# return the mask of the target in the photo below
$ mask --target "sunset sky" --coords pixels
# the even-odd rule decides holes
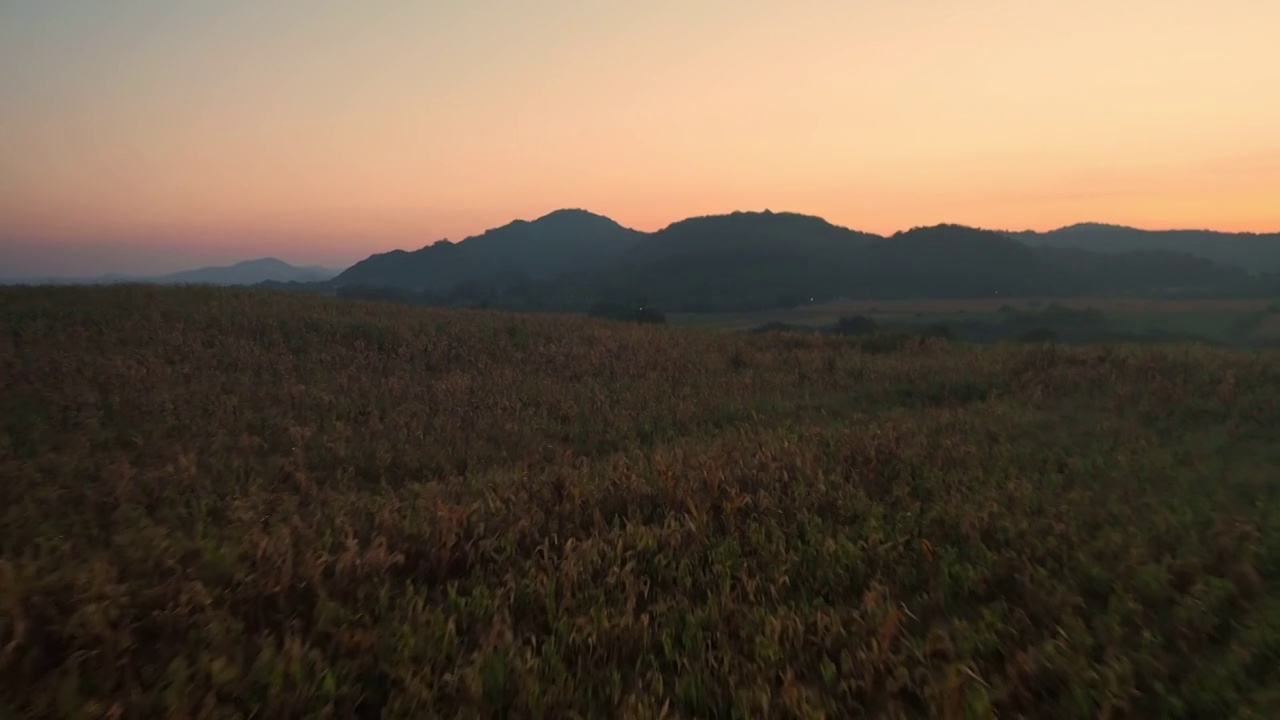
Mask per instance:
[[[1014,229],[1045,229],[1087,220],[1148,226],[1280,231],[1280,3],[1275,0],[729,0],[310,0],[0,0],[0,275],[156,272],[271,255],[296,263],[343,266],[374,252],[461,237],[563,207],[584,207],[640,229],[656,229],[685,216],[765,208],[818,214],[842,225],[883,233],[941,221]]]

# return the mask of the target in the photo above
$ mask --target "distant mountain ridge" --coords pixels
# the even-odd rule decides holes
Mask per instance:
[[[414,290],[443,288],[469,281],[483,281],[506,275],[543,279],[587,269],[608,260],[637,243],[646,234],[625,227],[606,217],[578,209],[556,210],[533,221],[518,220],[455,243],[444,240],[412,252],[400,251],[373,255],[342,272],[333,280],[337,285],[358,284],[384,285]]]
[[[455,243],[438,243],[413,252],[399,251],[372,256],[338,275],[326,286],[344,296],[394,296],[431,304],[470,304],[540,309],[579,309],[591,301],[624,302],[643,297],[667,310],[705,312],[783,307],[819,298],[970,297],[1020,295],[1156,294],[1190,296],[1272,292],[1276,278],[1258,270],[1280,270],[1280,237],[1258,236],[1237,237],[1274,262],[1231,263],[1176,249],[1185,237],[1102,225],[1080,225],[1046,233],[993,231],[953,224],[916,228],[887,237],[834,225],[818,217],[788,212],[738,212],[684,219],[654,232],[637,231],[585,210],[560,210],[531,221],[517,221]],[[1082,247],[1097,236],[1118,234],[1127,241],[1103,252]]]
[[[1233,233],[1209,230],[1146,230],[1126,226],[1092,222],[1071,225],[1047,232],[1021,231],[1007,234],[1030,245],[1071,248],[1100,253],[1111,253],[1141,251],[1161,251],[1187,253],[1220,263],[1235,265],[1254,272],[1280,272],[1280,233]]]
[[[328,280],[338,275],[340,271],[317,266],[298,267],[276,258],[269,257],[244,261],[228,266],[214,266],[179,272],[153,278],[152,282],[167,284],[198,283],[203,284],[238,285],[251,285],[269,281],[282,282],[318,282]]]
[[[156,276],[133,276],[121,274],[113,274],[83,278],[17,278],[0,281],[4,284],[23,284],[28,285],[49,284],[56,285],[137,283],[164,284],[258,285],[265,282],[296,283],[314,283],[328,281],[339,274],[339,270],[315,266],[298,267],[276,258],[268,257],[239,262],[229,266],[211,266]]]
[[[456,242],[442,241],[414,250],[374,254],[344,270],[296,267],[272,257],[151,277],[106,276],[87,279],[24,279],[10,282],[69,284],[128,282],[251,285],[353,297],[395,297],[425,304],[494,306],[507,308],[578,311],[596,302],[630,302],[641,297],[669,311],[704,312],[755,310],[841,297],[862,298],[1118,295],[1202,296],[1280,295],[1280,235],[1187,230],[1151,231],[1098,223],[1083,223],[1045,232],[988,230],[952,224],[913,228],[886,236],[841,227],[819,217],[790,212],[742,211],[683,219],[653,232],[638,231],[583,209],[559,209],[532,220],[517,220]]]

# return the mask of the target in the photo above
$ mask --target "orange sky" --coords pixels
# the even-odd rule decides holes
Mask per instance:
[[[1272,0],[655,0],[631,3],[581,0],[432,0],[418,3],[254,0],[178,4],[160,0],[20,0],[0,4],[0,262],[30,272],[168,269],[270,254],[303,263],[347,264],[375,251],[464,236],[561,207],[585,207],[637,228],[654,229],[688,215],[766,208],[819,214],[839,224],[882,233],[945,220],[988,227],[1045,229],[1086,220],[1163,227],[1280,231],[1280,4]]]

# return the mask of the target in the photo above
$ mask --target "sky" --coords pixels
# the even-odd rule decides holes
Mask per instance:
[[[816,214],[841,225],[883,233],[946,221],[1002,229],[1048,229],[1083,221],[1255,231],[1280,231],[1280,3],[1273,0],[625,0],[308,0],[0,0],[0,275],[159,272],[270,255],[301,264],[347,265],[376,251],[417,247],[567,207],[588,209],[648,231],[688,216],[765,208]]]

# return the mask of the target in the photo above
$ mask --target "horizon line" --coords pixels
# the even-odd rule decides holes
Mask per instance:
[[[1001,233],[1033,234],[1047,234],[1063,230],[1085,226],[1135,230],[1145,232],[1207,232],[1227,235],[1248,236],[1280,235],[1280,228],[1269,231],[1236,231],[1215,229],[1207,226],[1195,227],[1149,227],[1093,220],[1080,221],[1043,230],[1030,228],[1018,229],[994,227],[986,227],[976,224],[943,221],[927,224],[918,224],[886,234],[859,229],[850,225],[841,225],[817,214],[767,208],[756,210],[734,210],[726,212],[692,215],[669,222],[655,230],[642,230],[626,225],[607,215],[579,206],[563,206],[543,213],[533,218],[515,218],[502,225],[491,227],[456,241],[446,237],[428,243],[425,247],[441,242],[459,243],[519,222],[531,223],[542,220],[558,213],[571,212],[582,212],[609,220],[626,229],[645,234],[653,234],[661,232],[675,224],[689,220],[729,216],[737,214],[752,214],[793,215],[820,219],[832,226],[888,239],[905,232],[926,228],[950,226]]]
[[[0,283],[39,280],[60,280],[65,281],[110,279],[133,280],[145,280],[198,270],[230,268],[241,264],[273,259],[299,269],[317,269],[343,271],[367,258],[392,252],[415,252],[440,243],[457,244],[480,237],[487,233],[519,223],[534,223],[559,213],[578,212],[605,219],[625,229],[645,235],[655,235],[683,221],[739,215],[787,215],[819,219],[834,227],[887,239],[915,230],[939,227],[959,227],[1003,234],[1020,235],[1024,234],[1045,235],[1069,229],[1087,226],[1154,233],[1169,232],[1201,232],[1240,237],[1280,236],[1280,230],[1259,232],[1221,230],[1208,227],[1148,227],[1092,220],[1076,222],[1051,228],[1046,230],[1001,228],[946,221],[912,226],[885,234],[864,230],[830,221],[821,215],[788,210],[773,210],[768,207],[756,210],[734,210],[726,212],[692,215],[669,222],[655,230],[641,230],[624,224],[609,216],[583,207],[563,206],[530,218],[516,217],[501,225],[490,227],[455,241],[445,236],[412,249],[403,247],[372,253],[348,265],[336,267],[316,262],[297,263],[284,260],[277,255],[265,255],[217,264],[207,264],[154,274],[117,272],[89,275],[32,274],[0,277]]]

